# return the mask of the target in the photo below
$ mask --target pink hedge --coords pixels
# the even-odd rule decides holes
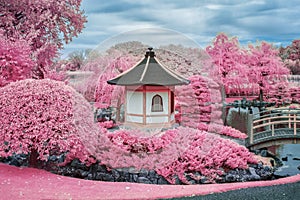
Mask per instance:
[[[0,156],[4,157],[12,155],[14,153],[30,153],[34,151],[38,152],[38,159],[43,160],[47,160],[49,155],[55,154],[66,153],[67,157],[66,162],[74,158],[78,158],[82,161],[88,161],[90,154],[83,144],[87,141],[91,142],[98,132],[98,127],[94,123],[93,118],[92,109],[88,102],[79,94],[75,90],[61,82],[46,79],[42,80],[36,80],[29,79],[12,83],[0,89],[0,142]]]

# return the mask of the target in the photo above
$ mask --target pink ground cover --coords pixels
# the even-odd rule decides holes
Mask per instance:
[[[205,195],[213,193],[217,193],[245,188],[268,186],[281,184],[292,183],[300,181],[300,175],[280,179],[271,181],[264,181],[237,183],[216,184],[198,185],[153,185],[130,183],[116,183],[108,182],[92,181],[60,176],[42,170],[31,168],[20,168],[0,163],[0,199],[33,199],[107,199],[148,199],[167,198],[200,195]]]

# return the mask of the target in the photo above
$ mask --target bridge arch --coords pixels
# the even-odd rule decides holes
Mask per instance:
[[[249,114],[248,128],[248,138],[246,142],[246,146],[250,149],[253,150],[271,146],[290,143],[300,144],[300,109],[275,109],[273,110],[268,110],[258,113],[254,114]]]

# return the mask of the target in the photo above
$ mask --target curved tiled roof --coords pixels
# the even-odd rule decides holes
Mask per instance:
[[[163,65],[159,61],[155,56],[155,54],[150,47],[148,52],[147,50],[145,57],[134,66],[128,70],[122,73],[116,77],[112,79],[107,81],[107,83],[115,85],[159,85],[163,86],[182,85],[189,84],[190,81],[177,74]]]

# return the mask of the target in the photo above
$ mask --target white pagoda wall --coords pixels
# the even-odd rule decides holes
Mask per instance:
[[[126,113],[127,111],[126,121],[131,122],[139,123],[143,123],[143,92],[137,91],[127,91],[126,94]],[[142,116],[133,116],[129,114],[137,114]]]

